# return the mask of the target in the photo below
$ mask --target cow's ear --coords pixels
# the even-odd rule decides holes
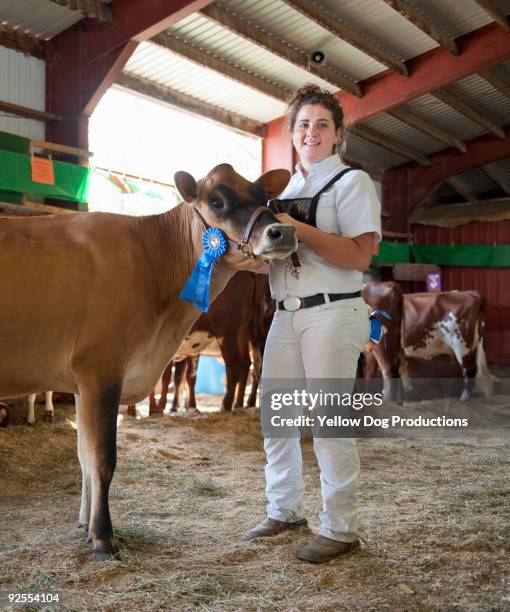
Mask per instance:
[[[278,169],[276,170],[272,170],[262,175],[255,183],[263,188],[271,199],[279,195],[286,187],[291,177],[291,175],[289,171],[282,169]]]
[[[191,203],[195,199],[197,195],[197,184],[195,180],[192,175],[184,171],[180,171],[174,174],[174,181],[177,188],[179,192],[183,198],[187,203]]]

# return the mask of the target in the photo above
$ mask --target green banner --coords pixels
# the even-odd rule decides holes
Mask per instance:
[[[48,185],[40,183],[36,183],[31,180],[31,169],[30,156],[0,149],[0,191],[19,193],[59,199],[82,203],[87,201],[87,196],[89,169],[84,166],[55,161],[54,163],[55,185]]]
[[[411,246],[413,258],[416,263],[429,263],[446,266],[492,267],[510,267],[510,245],[437,245],[415,244]]]
[[[410,249],[408,243],[403,243],[384,241],[384,240],[379,243],[379,253],[373,257],[372,261],[376,263],[385,263],[389,264],[398,263],[408,263],[411,261],[410,256]]]
[[[510,245],[440,245],[412,244],[383,241],[379,245],[379,254],[372,258],[372,262],[382,264],[409,263],[427,263],[445,266],[485,267],[489,268],[500,267],[510,267]]]

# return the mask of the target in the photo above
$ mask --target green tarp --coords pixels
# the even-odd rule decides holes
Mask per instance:
[[[429,263],[444,266],[493,267],[510,267],[510,245],[432,245],[399,243],[382,241],[379,246],[379,254],[373,257],[373,262],[382,264],[407,263]]]
[[[87,193],[89,169],[83,166],[54,161],[55,186],[32,182],[30,156],[0,149],[0,191],[19,193],[66,200],[83,203],[87,201]]]

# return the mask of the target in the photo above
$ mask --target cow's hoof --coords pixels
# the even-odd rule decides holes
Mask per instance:
[[[114,552],[110,552],[99,550],[92,550],[91,560],[94,562],[102,562],[111,560],[116,561],[120,561],[121,557],[119,551]]]
[[[465,391],[464,390],[460,398],[460,401],[463,402],[469,401],[471,396],[470,396],[469,392]]]
[[[84,534],[88,534],[88,525],[87,523],[79,522],[78,524],[78,528],[83,530],[86,533]]]
[[[45,413],[43,417],[44,422],[53,422],[54,418],[54,417],[53,413]]]
[[[33,426],[35,426],[35,421],[33,422],[31,422],[25,419],[24,424],[24,425],[32,427]]]

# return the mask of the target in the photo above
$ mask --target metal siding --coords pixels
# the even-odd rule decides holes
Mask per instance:
[[[0,100],[6,102],[44,111],[45,107],[45,62],[37,58],[27,56],[17,51],[0,46]],[[4,112],[0,112],[0,130],[26,137],[36,139],[45,139],[45,127],[44,122],[14,116]]]
[[[461,182],[461,183],[468,191],[479,195],[497,188],[499,188],[484,171],[480,169],[474,169],[456,176]]]
[[[508,157],[493,163],[489,164],[490,168],[494,170],[499,178],[507,185],[510,187],[510,157]]]
[[[506,268],[482,268],[454,266],[444,266],[442,270],[442,290],[478,290],[486,299],[486,330],[484,344],[488,360],[494,363],[510,364],[510,270]],[[455,228],[440,228],[429,226],[413,225],[413,231],[415,242],[427,244],[509,244],[510,220],[501,222],[471,223]]]
[[[23,31],[29,32],[42,39],[46,40],[52,38],[64,30],[70,27],[82,19],[83,15],[79,12],[68,9],[52,2],[48,0],[21,0],[2,0],[0,22],[19,29]]]

